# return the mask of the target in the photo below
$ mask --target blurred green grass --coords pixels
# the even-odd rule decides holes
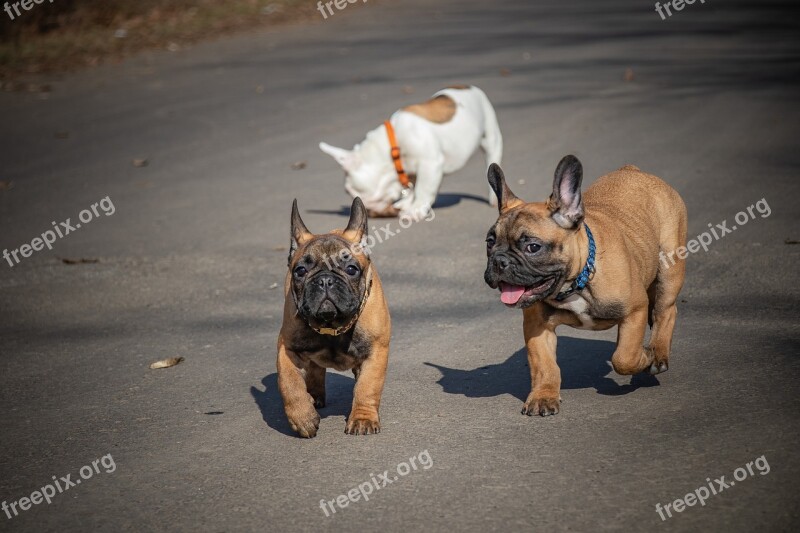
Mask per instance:
[[[26,73],[66,71],[83,66],[118,60],[144,49],[166,47],[173,43],[181,45],[239,30],[274,25],[310,17],[316,13],[316,3],[311,0],[56,0],[52,3],[33,4],[33,8],[13,20],[0,9],[0,80]],[[7,0],[0,0],[1,7]]]

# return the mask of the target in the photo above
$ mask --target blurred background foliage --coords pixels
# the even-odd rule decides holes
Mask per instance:
[[[17,74],[60,71],[117,60],[142,49],[166,47],[174,50],[187,43],[237,30],[271,25],[313,16],[316,12],[316,3],[309,0],[55,0],[51,3],[46,0],[27,11],[20,9],[21,15],[12,20],[4,10],[0,10],[0,78],[8,78]],[[7,0],[0,0],[1,8]]]

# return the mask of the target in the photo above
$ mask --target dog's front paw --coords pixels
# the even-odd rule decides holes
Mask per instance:
[[[400,217],[415,222],[425,219],[428,219],[431,215],[432,208],[430,204],[415,204],[405,209],[400,210]]]
[[[320,422],[320,417],[314,408],[306,409],[300,409],[292,410],[287,408],[287,417],[292,428],[296,432],[303,438],[312,438],[316,436]]]
[[[346,425],[345,433],[352,435],[363,435],[376,434],[380,432],[380,423],[378,418],[355,417],[351,416]]]
[[[525,415],[532,416],[534,415],[547,416],[558,414],[560,407],[560,398],[557,396],[547,396],[535,395],[531,393],[524,405],[521,413]]]

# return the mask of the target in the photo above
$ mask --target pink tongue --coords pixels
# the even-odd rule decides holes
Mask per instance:
[[[517,303],[525,292],[525,288],[521,286],[507,285],[509,284],[502,283],[500,287],[501,289],[501,301],[506,304],[513,305]]]

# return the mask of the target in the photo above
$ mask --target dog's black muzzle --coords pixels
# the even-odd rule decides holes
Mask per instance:
[[[358,310],[360,299],[348,283],[339,276],[333,273],[325,271],[318,274],[307,280],[302,291],[302,297],[299,307],[299,311],[304,317],[326,325],[340,325],[347,322]]]

